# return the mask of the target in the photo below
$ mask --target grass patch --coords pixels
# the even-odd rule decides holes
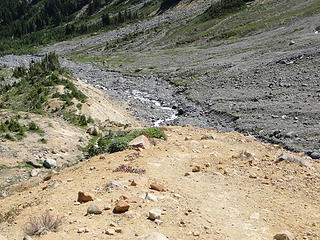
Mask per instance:
[[[0,213],[0,223],[7,222],[12,224],[16,217],[17,216],[21,213],[20,212],[17,208],[11,208],[8,212],[2,213]]]
[[[92,157],[99,154],[104,153],[112,153],[124,150],[129,148],[128,143],[136,137],[142,135],[144,135],[149,138],[157,138],[161,139],[166,140],[166,137],[163,131],[158,128],[148,128],[146,129],[130,131],[118,131],[114,132],[110,130],[105,136],[97,137],[92,138],[88,145],[84,149],[84,153],[88,157]]]

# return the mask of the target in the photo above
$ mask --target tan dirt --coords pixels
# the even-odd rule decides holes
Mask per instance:
[[[98,156],[62,171],[47,181],[0,201],[0,212],[4,213],[15,207],[21,209],[20,215],[16,217],[12,224],[4,223],[0,225],[1,234],[10,239],[22,239],[25,234],[23,230],[31,216],[39,216],[49,210],[52,215],[65,216],[60,232],[43,235],[38,239],[135,239],[143,234],[156,231],[164,234],[170,239],[271,239],[278,231],[287,230],[293,233],[299,239],[320,239],[319,175],[320,163],[311,160],[314,168],[310,169],[291,163],[282,162],[275,164],[276,157],[285,151],[279,146],[259,142],[252,137],[245,137],[237,132],[222,133],[212,130],[189,127],[167,127],[168,141],[156,141],[156,145],[138,154],[133,150]],[[133,167],[145,169],[150,182],[155,181],[165,186],[167,192],[156,192],[143,185],[131,186],[130,181],[138,177],[138,174],[111,171],[122,164],[128,164]],[[159,197],[157,202],[146,200],[142,203],[129,203],[130,209],[137,216],[128,219],[127,214],[113,214],[112,209],[119,198],[135,198],[144,193],[152,193]],[[86,215],[87,208],[92,202],[76,204],[79,191],[92,194],[96,200],[94,204],[101,204],[97,199],[109,204],[113,207],[100,215]],[[159,226],[147,219],[148,211],[157,207],[163,211],[160,220],[164,222]],[[123,184],[119,189],[115,188],[110,192],[106,192],[106,184],[113,181]],[[103,233],[107,229],[121,229],[121,233],[110,236]],[[46,188],[56,181],[60,184],[53,189]],[[200,172],[190,173],[195,166],[200,166]],[[88,233],[77,233],[79,228],[86,228]],[[203,135],[211,135],[208,140],[200,140]],[[245,150],[250,154],[241,154]],[[28,185],[28,181],[22,184]]]

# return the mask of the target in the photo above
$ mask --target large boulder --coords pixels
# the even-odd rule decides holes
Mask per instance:
[[[151,145],[150,144],[149,140],[146,136],[142,135],[141,135],[137,137],[136,138],[129,142],[129,146],[136,149],[142,148],[145,149],[149,149]]]

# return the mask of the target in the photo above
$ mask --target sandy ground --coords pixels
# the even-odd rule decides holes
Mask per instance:
[[[39,216],[49,210],[52,215],[63,216],[64,220],[60,231],[41,236],[40,239],[135,239],[143,234],[155,231],[162,233],[171,239],[271,239],[276,232],[289,229],[298,239],[319,239],[319,174],[320,164],[312,160],[313,168],[303,167],[293,163],[275,163],[276,157],[285,151],[279,146],[261,143],[252,137],[245,137],[237,132],[221,133],[214,130],[201,129],[189,127],[169,127],[166,131],[168,141],[156,141],[156,145],[135,155],[134,149],[109,155],[98,156],[62,171],[47,181],[42,181],[38,185],[11,196],[1,201],[0,212],[4,213],[13,208],[21,209],[20,215],[15,217],[11,224],[5,223],[0,224],[1,234],[10,239],[22,239],[25,234],[23,230],[31,216]],[[146,169],[145,177],[151,182],[155,181],[164,185],[166,192],[150,191],[148,183],[131,187],[131,181],[140,177],[138,174],[111,171],[123,163],[136,168]],[[118,199],[136,200],[143,193],[151,193],[158,197],[156,202],[142,199],[135,203],[130,203],[130,213],[115,214],[111,211]],[[92,202],[76,204],[78,190],[94,196],[94,204],[101,206],[111,205],[111,210],[103,210],[101,215],[86,215],[87,208]],[[147,218],[149,210],[157,208],[163,211],[160,220],[164,222],[160,226]],[[108,229],[121,229],[121,233],[109,236],[103,232]],[[121,185],[108,192],[105,186],[111,182]],[[249,153],[250,157],[241,157],[240,153],[245,150]],[[79,228],[86,228],[88,233],[77,233]],[[200,172],[191,172],[195,166],[200,166]],[[203,135],[211,135],[210,139],[200,140]],[[29,185],[27,181],[21,185]]]

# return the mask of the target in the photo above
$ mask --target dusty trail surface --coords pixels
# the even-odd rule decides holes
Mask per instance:
[[[34,187],[11,196],[1,202],[0,213],[16,206],[21,210],[20,215],[14,218],[14,224],[0,224],[1,234],[11,239],[23,239],[23,227],[28,222],[29,216],[38,216],[51,209],[50,214],[65,217],[60,232],[43,235],[40,239],[104,239],[108,237],[115,239],[135,239],[139,236],[154,231],[163,233],[170,239],[241,239],[245,240],[264,239],[271,239],[275,233],[286,229],[296,235],[296,239],[319,239],[319,170],[320,164],[309,159],[313,168],[303,167],[298,164],[281,162],[276,165],[275,160],[284,150],[277,146],[261,143],[252,137],[245,137],[237,132],[219,133],[214,130],[206,130],[188,127],[168,127],[166,131],[168,141],[159,141],[149,149],[138,152],[132,150],[96,157],[69,168]],[[125,199],[130,204],[129,213],[115,214],[111,211],[118,199]],[[112,171],[122,164],[147,171],[144,175]],[[158,225],[147,218],[149,211],[154,208],[160,209],[162,213],[160,217],[162,224]],[[102,210],[102,214],[94,215],[85,215],[90,204],[104,207],[109,205],[110,210]],[[94,201],[80,204],[76,202],[78,191],[82,191],[94,197]],[[149,184],[155,181],[164,185],[166,192],[159,192],[149,189]],[[116,233],[112,236],[107,236],[104,232],[111,229],[121,229],[121,233]],[[197,166],[200,172],[190,172]],[[88,233],[78,233],[83,227]],[[130,185],[134,179],[138,186]],[[20,186],[28,186],[30,180]],[[246,156],[240,153],[246,149]],[[147,192],[150,197],[143,199]],[[42,179],[42,175],[36,178]]]

